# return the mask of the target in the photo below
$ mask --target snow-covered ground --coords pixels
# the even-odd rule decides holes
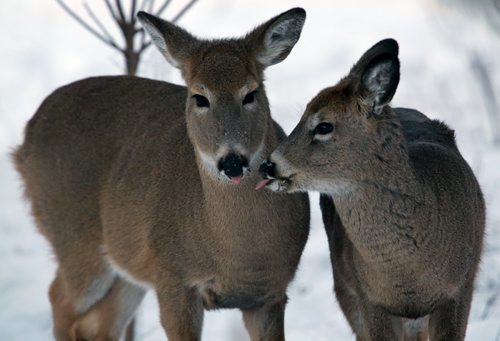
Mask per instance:
[[[393,101],[394,106],[416,107],[432,117],[445,120],[456,130],[459,146],[478,176],[488,203],[488,219],[486,245],[471,312],[467,340],[500,341],[500,146],[493,147],[490,141],[491,130],[479,84],[470,70],[470,56],[476,52],[488,68],[497,96],[500,88],[500,35],[496,35],[478,18],[443,8],[431,0],[378,0],[329,1],[201,0],[179,24],[202,37],[239,36],[257,24],[293,6],[303,6],[309,13],[301,39],[286,61],[269,69],[267,73],[267,88],[275,119],[289,132],[298,120],[305,105],[321,88],[336,82],[365,50],[382,38],[393,37],[399,41],[402,64],[402,76],[399,89]],[[8,152],[21,141],[23,127],[44,97],[57,87],[74,80],[92,75],[120,73],[121,60],[119,56],[96,40],[63,13],[54,1],[25,0],[21,1],[3,1],[0,7],[1,43],[0,72],[0,340],[51,340],[50,308],[46,293],[55,268],[48,244],[36,231],[27,209],[27,204],[21,200],[20,182],[8,159]],[[286,315],[286,332],[288,340],[354,340],[332,293],[332,277],[327,244],[317,205],[318,195],[313,194],[312,232],[295,280],[289,290],[290,301]],[[237,311],[220,311],[205,314],[204,340],[246,340],[240,315]],[[139,338],[143,340],[165,340],[159,323],[155,297],[149,294],[139,313]],[[141,74],[181,83],[180,76],[160,59],[152,48],[143,61]],[[173,6],[180,6],[183,0],[175,0]]]

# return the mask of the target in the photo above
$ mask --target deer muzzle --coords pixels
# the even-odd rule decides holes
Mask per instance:
[[[259,169],[259,173],[263,179],[257,184],[255,189],[257,190],[267,185],[271,180],[275,179],[275,163],[270,161],[271,160],[267,160],[260,165]]]
[[[238,184],[243,176],[245,171],[248,167],[248,159],[244,156],[233,153],[231,153],[220,159],[218,165],[219,171],[223,172],[232,182]]]
[[[267,161],[263,162],[259,168],[259,173],[263,179],[257,183],[255,189],[257,190],[265,186],[269,185],[268,187],[275,191],[282,191],[286,190],[289,186],[291,182],[291,177],[284,177],[278,174],[276,164],[268,159]],[[271,186],[272,183],[276,186]]]

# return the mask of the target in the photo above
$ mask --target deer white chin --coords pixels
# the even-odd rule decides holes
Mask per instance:
[[[216,160],[211,156],[198,149],[196,149],[197,154],[199,158],[199,160],[201,167],[212,179],[225,183],[229,183],[230,179],[218,169]]]

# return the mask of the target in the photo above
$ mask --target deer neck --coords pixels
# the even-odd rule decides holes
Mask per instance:
[[[401,264],[401,259],[412,261],[417,249],[422,246],[425,238],[421,233],[422,220],[429,219],[432,211],[428,209],[428,193],[416,177],[409,160],[408,154],[405,148],[402,155],[384,163],[381,169],[376,173],[380,174],[379,178],[374,178],[353,182],[349,182],[341,193],[330,193],[346,230],[347,235],[359,253],[362,259],[376,267],[378,265],[394,270],[394,262]],[[399,148],[402,143],[398,143]]]
[[[264,190],[256,191],[255,186],[261,179],[258,170],[259,165],[263,162],[266,155],[269,155],[278,144],[278,140],[276,132],[270,118],[267,131],[258,152],[252,161],[250,167],[250,173],[244,177],[240,184],[224,183],[214,177],[204,166],[199,154],[195,151],[197,164],[200,176],[204,199],[204,206],[207,213],[207,219],[217,228],[221,228],[221,221],[225,223],[223,225],[230,225],[234,222],[246,219],[252,220],[250,216],[246,217],[247,212],[254,215],[258,214],[259,206],[266,205],[264,209],[268,209],[269,202],[262,197],[269,194]],[[233,229],[239,225],[230,227]]]

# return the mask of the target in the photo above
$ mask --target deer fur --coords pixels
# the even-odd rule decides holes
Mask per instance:
[[[379,42],[365,53],[348,75],[335,86],[322,90],[308,105],[298,125],[260,168],[268,188],[283,192],[314,190],[322,193],[320,202],[330,247],[336,295],[342,309],[358,340],[427,340],[428,334],[431,340],[464,340],[474,281],[482,248],[485,220],[485,205],[479,185],[472,171],[458,150],[452,130],[442,122],[430,119],[416,110],[399,108],[393,109],[388,104],[395,92],[399,81],[398,43],[391,39]]]
[[[252,340],[283,340],[286,290],[295,272],[309,232],[309,202],[306,194],[286,195],[253,190],[258,179],[257,167],[285,136],[278,124],[272,120],[263,82],[263,69],[286,58],[299,38],[305,18],[305,10],[296,7],[271,19],[240,39],[199,40],[178,26],[141,12],[139,18],[166,59],[181,70],[187,87],[147,79],[123,76],[90,78],[62,87],[46,98],[26,127],[24,143],[12,154],[15,165],[22,176],[37,226],[50,243],[56,256],[58,270],[49,292],[53,310],[54,334],[57,340],[116,340],[121,339],[148,287],[155,290],[159,301],[161,321],[169,340],[200,340],[204,309],[239,308]]]

